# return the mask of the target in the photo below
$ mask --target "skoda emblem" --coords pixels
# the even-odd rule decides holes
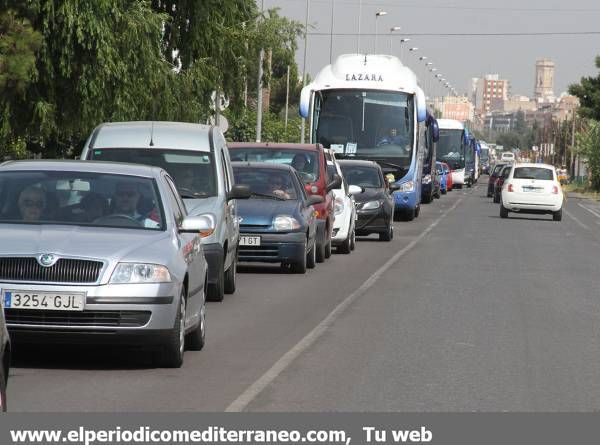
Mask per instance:
[[[38,262],[41,266],[46,267],[50,267],[54,265],[58,260],[57,256],[53,254],[43,254],[38,257]]]

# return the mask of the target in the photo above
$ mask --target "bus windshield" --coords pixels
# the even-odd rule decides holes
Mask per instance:
[[[437,161],[445,162],[453,169],[465,168],[465,160],[463,144],[463,131],[456,129],[440,129],[440,136],[437,145]]]
[[[405,93],[381,91],[341,90],[328,90],[316,92],[313,120],[313,140],[334,151],[337,157],[353,157],[365,159],[392,159],[396,164],[407,167],[411,164],[413,154],[414,116],[413,96]]]
[[[483,162],[487,162],[489,159],[489,149],[485,148],[482,148],[481,151],[480,156],[480,160]]]

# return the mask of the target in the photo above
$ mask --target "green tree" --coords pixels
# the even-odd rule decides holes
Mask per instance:
[[[42,35],[43,42],[36,59],[37,77],[27,86],[22,98],[13,105],[20,110],[10,116],[14,136],[25,136],[30,150],[41,152],[46,156],[66,155],[87,136],[95,125],[104,121],[141,119],[175,114],[173,99],[176,95],[178,87],[172,67],[163,57],[159,45],[166,16],[154,12],[144,0],[98,0],[91,2],[72,0],[33,0],[26,2],[14,0],[0,0],[6,6],[10,6],[31,22],[34,29]]]
[[[577,96],[579,98],[581,106],[579,110],[579,115],[585,118],[600,120],[600,74],[595,77],[583,77],[580,83],[570,85],[569,90],[570,94]],[[596,66],[600,71],[600,56],[597,56],[595,62]]]
[[[590,174],[590,181],[593,189],[600,192],[600,122],[593,120],[589,120],[584,126],[582,130],[576,136],[576,151],[585,158]]]
[[[18,140],[13,133],[14,116],[20,114],[19,103],[23,98],[28,86],[37,76],[36,63],[36,51],[40,48],[42,41],[41,35],[33,29],[29,20],[18,16],[14,10],[6,10],[0,13],[0,156],[14,156],[19,157],[24,155],[24,143],[22,139]]]

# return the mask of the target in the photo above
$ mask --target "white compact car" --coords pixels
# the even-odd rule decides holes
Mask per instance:
[[[534,164],[516,163],[513,167],[502,188],[501,197],[500,218],[507,218],[509,212],[533,213],[542,214],[552,214],[554,221],[560,221],[562,217],[562,209],[564,197],[555,169],[552,165],[542,164]]]
[[[333,150],[325,149],[325,155],[327,163],[327,175],[332,177],[336,174],[342,177],[342,183],[340,187],[332,190],[334,197],[334,221],[332,233],[332,245],[336,247],[336,252],[341,253],[348,254],[355,249],[355,232],[356,212],[355,201],[353,197],[349,186],[344,178],[340,167],[335,157]]]

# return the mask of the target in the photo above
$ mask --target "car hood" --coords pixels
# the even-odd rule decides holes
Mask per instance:
[[[94,259],[111,262],[124,260],[131,261],[151,261],[156,263],[158,258],[164,258],[170,244],[168,232],[144,230],[89,227],[60,225],[27,225],[16,224],[1,226],[0,239],[0,256],[25,255],[36,255],[46,253],[51,253],[60,256]]]
[[[241,226],[250,225],[258,225],[271,226],[274,216],[281,215],[288,215],[297,217],[298,201],[294,200],[288,200],[256,199],[251,199],[238,201],[238,217],[241,218],[240,223]]]
[[[186,207],[188,214],[192,216],[196,216],[207,213],[211,213],[216,215],[219,213],[220,203],[219,205],[220,200],[217,196],[199,199],[184,199],[184,203]]]
[[[369,188],[365,188],[363,193],[358,194],[354,195],[355,200],[357,203],[361,203],[370,201],[380,199],[385,195],[382,189]]]

